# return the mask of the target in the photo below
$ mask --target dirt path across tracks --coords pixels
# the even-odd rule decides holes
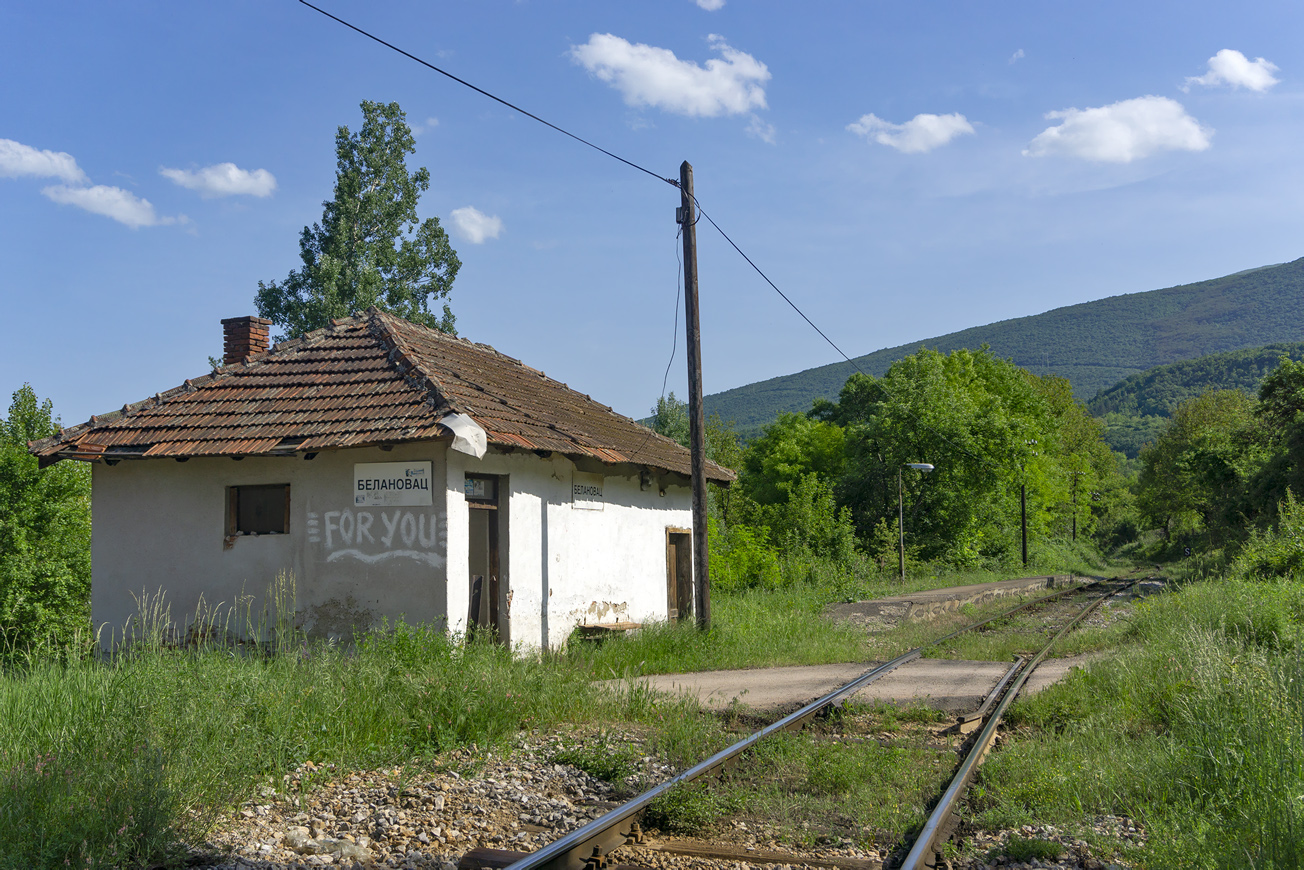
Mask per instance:
[[[877,663],[813,665],[646,676],[634,680],[655,690],[694,696],[705,706],[721,710],[735,701],[752,709],[773,709],[800,705],[830,692],[874,667]],[[1011,663],[936,659],[917,659],[876,680],[854,696],[857,701],[903,703],[919,702],[949,712],[966,712],[976,709],[1006,671]],[[1024,690],[1029,695],[1062,678],[1072,668],[1092,660],[1097,654],[1046,660],[1030,678]]]

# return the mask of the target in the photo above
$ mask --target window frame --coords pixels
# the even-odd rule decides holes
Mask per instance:
[[[291,512],[291,483],[267,483],[226,486],[225,536],[229,541],[240,537],[255,536],[285,535],[291,532],[290,518]],[[240,530],[239,513],[240,490],[268,490],[277,488],[284,489],[284,511],[280,530],[259,531],[249,530]]]

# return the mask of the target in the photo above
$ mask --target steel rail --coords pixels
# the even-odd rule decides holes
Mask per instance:
[[[921,656],[923,650],[1021,611],[1100,584],[1103,580],[1095,580],[1091,583],[1064,587],[1054,592],[953,632],[882,664],[761,730],[716,753],[704,761],[636,797],[552,843],[505,866],[506,870],[580,870],[592,864],[591,870],[602,867],[607,852],[639,836],[634,817],[654,801],[675,787],[692,781],[719,769],[734,764],[739,756],[761,740],[781,730],[794,730],[824,709],[843,700],[889,672]]]
[[[612,847],[625,843],[631,832],[620,830],[620,823],[631,818],[659,797],[678,785],[687,783],[724,766],[756,743],[777,731],[795,728],[824,708],[839,701],[894,669],[921,656],[921,649],[914,649],[873,669],[761,730],[716,753],[709,758],[524,858],[509,865],[508,870],[578,870],[586,865],[589,856],[579,856],[575,852],[594,847],[594,857],[599,857]]]
[[[921,831],[899,870],[913,870],[933,866],[924,860],[932,858],[954,807],[979,765],[990,749],[1004,713],[1028,679],[1058,641],[1111,597],[1136,585],[1139,580],[1133,580],[1125,587],[1108,592],[1092,603],[1059,630],[1019,674],[994,709],[967,756]]]

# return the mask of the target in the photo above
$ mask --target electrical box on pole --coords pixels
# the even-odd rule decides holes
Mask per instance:
[[[684,263],[686,336],[688,371],[693,531],[694,597],[696,624],[702,631],[710,628],[710,593],[708,548],[707,493],[704,415],[702,389],[696,244],[696,213],[691,165],[685,160],[680,167],[681,206],[676,210],[676,217],[682,228]]]

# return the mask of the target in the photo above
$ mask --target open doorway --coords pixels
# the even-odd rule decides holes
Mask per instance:
[[[496,641],[505,644],[509,642],[505,584],[503,580],[501,544],[505,537],[504,530],[505,511],[500,509],[501,477],[486,475],[466,475],[465,490],[469,524],[469,595],[468,636],[490,631]]]
[[[667,573],[668,617],[671,622],[691,618],[693,605],[692,530],[676,528],[667,528]]]

